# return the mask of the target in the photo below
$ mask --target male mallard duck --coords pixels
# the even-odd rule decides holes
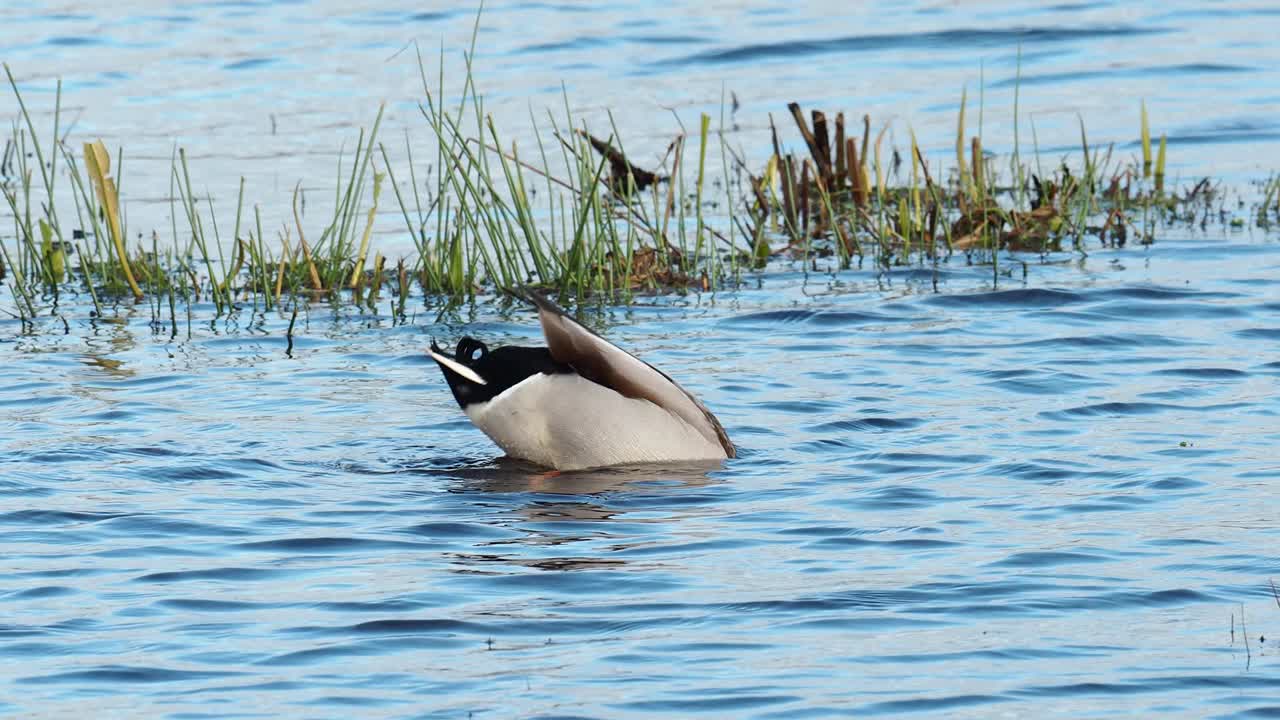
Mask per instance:
[[[509,455],[560,470],[640,463],[734,458],[735,450],[719,421],[704,405],[664,373],[587,329],[546,298],[531,292],[526,295],[536,305],[547,347],[489,347],[470,337],[463,337],[451,357],[432,341],[429,355],[438,363],[455,398],[470,420]]]

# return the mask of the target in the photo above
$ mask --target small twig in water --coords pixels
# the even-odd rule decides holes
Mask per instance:
[[[289,325],[288,326],[286,335],[287,341],[286,356],[292,358],[293,340],[293,332],[298,312],[298,305],[295,301]]]
[[[1244,607],[1241,603],[1241,634],[1246,652],[1246,670],[1251,663],[1251,653],[1248,641],[1244,615]]]

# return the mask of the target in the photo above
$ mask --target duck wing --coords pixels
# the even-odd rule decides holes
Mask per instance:
[[[575,320],[554,303],[536,291],[525,289],[525,296],[537,306],[545,339],[554,360],[571,366],[582,376],[627,397],[646,400],[674,414],[686,422],[712,442],[720,444],[729,459],[736,456],[735,448],[717,418],[697,399],[666,374],[601,337]]]

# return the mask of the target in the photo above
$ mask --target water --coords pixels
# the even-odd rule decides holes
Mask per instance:
[[[604,317],[603,330],[686,383],[716,410],[742,453],[719,469],[659,468],[582,472],[554,478],[504,460],[458,411],[436,369],[422,354],[428,333],[453,339],[463,326],[315,313],[287,358],[280,317],[195,329],[191,340],[151,336],[145,317],[73,326],[71,335],[7,336],[0,373],[3,579],[0,583],[1,696],[5,713],[175,716],[552,717],[832,717],[936,711],[950,716],[1136,714],[1193,717],[1276,712],[1280,688],[1274,651],[1280,620],[1268,582],[1280,573],[1272,485],[1279,477],[1280,246],[1213,239],[1115,251],[1076,266],[1031,266],[1029,278],[987,288],[987,268],[945,267],[937,295],[928,272],[848,273],[841,282],[775,273],[758,290],[645,304]],[[537,332],[532,311],[480,308],[466,329],[491,342],[533,342]]]
[[[563,106],[603,137],[611,133],[609,110],[629,154],[644,168],[658,166],[675,134],[698,131],[700,112],[725,121],[730,143],[758,169],[770,152],[769,118],[775,118],[786,146],[804,151],[785,104],[848,113],[851,128],[869,113],[875,130],[892,121],[886,144],[908,153],[912,129],[934,167],[953,167],[956,121],[962,89],[968,90],[967,134],[982,133],[984,149],[1007,155],[1017,139],[1024,159],[1038,146],[1046,169],[1065,156],[1078,163],[1081,119],[1095,151],[1115,142],[1119,159],[1139,155],[1140,102],[1147,102],[1153,135],[1169,135],[1169,181],[1180,186],[1210,175],[1241,185],[1274,172],[1280,143],[1280,45],[1265,40],[1280,31],[1280,11],[1268,2],[1201,3],[1182,0],[1146,7],[1131,3],[905,2],[704,2],[676,0],[660,7],[631,2],[490,2],[478,32],[474,79],[504,139],[535,155],[535,129],[554,148],[548,111],[563,118]],[[258,204],[268,233],[291,219],[291,195],[298,182],[318,223],[332,195],[340,150],[349,162],[360,128],[371,126],[380,102],[388,103],[381,135],[405,193],[409,192],[405,139],[412,141],[420,175],[434,162],[434,135],[418,110],[424,94],[412,43],[419,42],[434,91],[443,44],[446,94],[454,100],[461,91],[474,11],[411,0],[378,3],[229,1],[172,4],[139,0],[105,11],[49,4],[39,11],[18,3],[0,5],[0,55],[11,65],[44,136],[52,129],[54,78],[62,77],[71,141],[93,140],[125,148],[122,188],[130,225],[147,237],[153,228],[168,240],[171,160],[175,144],[186,150],[195,188],[212,196],[229,235],[241,176],[248,208]],[[410,248],[398,206],[388,199],[375,231],[386,254]],[[7,92],[0,97],[0,116],[10,118],[17,110]],[[70,195],[58,203],[69,214]],[[1014,128],[1015,93],[1020,124]]]
[[[999,275],[956,258],[940,267],[807,275],[779,265],[738,292],[646,301],[594,317],[602,332],[677,377],[716,411],[742,453],[721,467],[623,468],[552,476],[507,460],[460,414],[424,346],[468,332],[490,343],[538,341],[532,310],[483,304],[441,317],[416,297],[408,325],[381,314],[312,306],[287,353],[286,317],[251,313],[211,321],[213,308],[197,306],[176,337],[151,327],[145,305],[89,320],[87,298],[62,298],[69,325],[47,316],[35,335],[0,315],[0,715],[55,717],[634,717],[1063,716],[1268,717],[1280,713],[1280,614],[1270,581],[1280,575],[1272,485],[1280,476],[1280,246],[1270,234],[1174,227],[1155,244],[1049,257],[1003,257]],[[1025,106],[1051,105],[1074,134],[1074,108],[1085,108],[1100,138],[1136,135],[1133,95],[1142,94],[1173,135],[1203,139],[1174,146],[1188,173],[1249,173],[1270,157],[1276,97],[1274,45],[1252,41],[1270,9],[1166,3],[1155,11],[1105,3],[1037,10],[1009,4],[872,6],[828,19],[822,9],[672,3],[656,16],[649,5],[495,5],[481,47],[494,108],[518,117],[528,103],[555,102],[560,76],[581,101],[629,109],[618,118],[659,149],[672,129],[659,105],[672,98],[683,118],[718,105],[722,80],[740,95],[744,143],[782,102],[864,98],[875,108],[911,108],[917,131],[945,150],[957,88],[983,58],[991,83],[1009,78],[1022,38]],[[276,175],[284,195],[393,89],[413,92],[407,69],[385,60],[411,37],[460,43],[470,30],[466,12],[235,3],[68,14],[0,10],[6,58],[23,77],[64,74],[70,104],[85,103],[80,129],[137,146],[130,213],[164,215],[167,163],[174,136],[200,143],[211,187],[234,187],[241,172],[269,198]],[[1058,39],[966,29],[1024,26],[1081,28]],[[832,67],[847,73],[849,88],[832,88]],[[990,91],[988,113],[1012,99]],[[270,136],[267,114],[289,119]],[[906,83],[924,67],[936,81]]]

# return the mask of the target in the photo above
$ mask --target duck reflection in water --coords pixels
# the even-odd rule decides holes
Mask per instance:
[[[548,471],[543,467],[522,460],[504,456],[484,465],[459,468],[448,473],[465,484],[463,491],[491,493],[530,493],[577,496],[616,492],[650,491],[660,488],[704,486],[720,482],[708,474],[722,469],[723,464],[715,460],[614,466],[572,471]]]
[[[497,541],[487,545],[492,550],[514,545],[512,553],[500,552],[453,553],[453,557],[463,573],[508,574],[511,566],[553,571],[623,568],[628,562],[615,554],[653,541],[653,532],[648,528],[637,532],[639,523],[649,526],[670,522],[669,518],[653,517],[656,510],[669,515],[685,513],[685,508],[660,501],[669,491],[684,492],[722,482],[708,473],[721,468],[721,463],[713,461],[621,466],[569,472],[550,472],[531,463],[504,457],[485,465],[462,468],[448,473],[457,480],[452,492],[473,495],[488,505],[504,498],[518,501],[502,514],[505,527],[522,531],[522,537]],[[585,552],[544,554],[547,547],[582,547]]]

